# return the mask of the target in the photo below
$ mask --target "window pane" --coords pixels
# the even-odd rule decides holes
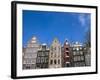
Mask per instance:
[[[56,64],[56,60],[54,60],[54,64]]]

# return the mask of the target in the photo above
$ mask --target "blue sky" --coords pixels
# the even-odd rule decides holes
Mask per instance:
[[[50,45],[55,37],[59,39],[58,40],[62,43],[60,44],[63,44],[65,39],[67,39],[71,42],[75,42],[78,41],[82,43],[84,41],[85,33],[90,27],[91,26],[90,23],[90,16],[92,16],[88,13],[78,13],[62,12],[56,12],[40,11],[35,11],[27,10],[23,10],[23,39],[22,43],[23,41],[23,45],[24,47],[27,43],[29,39],[30,40],[33,36],[36,36],[39,42],[42,43],[48,43],[46,44]]]

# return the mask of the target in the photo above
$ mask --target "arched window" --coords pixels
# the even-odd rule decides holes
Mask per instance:
[[[54,60],[54,64],[58,63],[56,61],[56,60]]]

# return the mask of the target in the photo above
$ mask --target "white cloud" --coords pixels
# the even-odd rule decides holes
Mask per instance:
[[[78,18],[81,25],[84,29],[84,31],[87,31],[89,29],[90,25],[89,26],[90,22],[90,15],[82,14],[80,14]]]
[[[85,19],[87,19],[84,14],[80,14],[79,17],[80,24],[83,26],[85,26],[87,20]]]

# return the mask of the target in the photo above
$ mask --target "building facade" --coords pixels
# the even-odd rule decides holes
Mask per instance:
[[[91,48],[87,47],[84,48],[85,60],[86,66],[91,66]]]
[[[61,47],[61,45],[57,38],[55,38],[50,46],[50,48],[48,48],[46,44],[42,44],[42,45],[39,44],[37,39],[36,37],[32,37],[32,38],[29,42],[28,40],[28,45],[27,43],[26,47],[23,47],[22,58],[22,63],[23,69],[35,69],[50,68],[54,68],[69,67],[78,67],[87,66],[91,66],[91,48],[81,44],[78,42],[71,44],[66,40],[65,41],[63,45]]]
[[[77,42],[71,45],[73,46],[70,48],[72,48],[73,60],[73,66],[76,67],[86,66],[85,60],[85,56],[84,49],[83,45]]]
[[[36,67],[36,59],[38,50],[40,46],[38,42],[36,37],[32,37],[32,38],[28,43],[24,51],[23,62],[23,69],[35,69]]]
[[[49,68],[58,68],[62,67],[62,63],[61,60],[62,62],[61,56],[62,58],[61,53],[61,46],[57,38],[55,38],[52,43],[50,47],[49,61]]]
[[[70,45],[66,39],[63,46],[62,55],[62,61],[63,67],[71,67],[72,65],[72,55]]]
[[[49,49],[46,44],[42,44],[40,49],[38,51],[36,61],[36,67],[37,69],[44,68],[48,68],[49,64]]]

